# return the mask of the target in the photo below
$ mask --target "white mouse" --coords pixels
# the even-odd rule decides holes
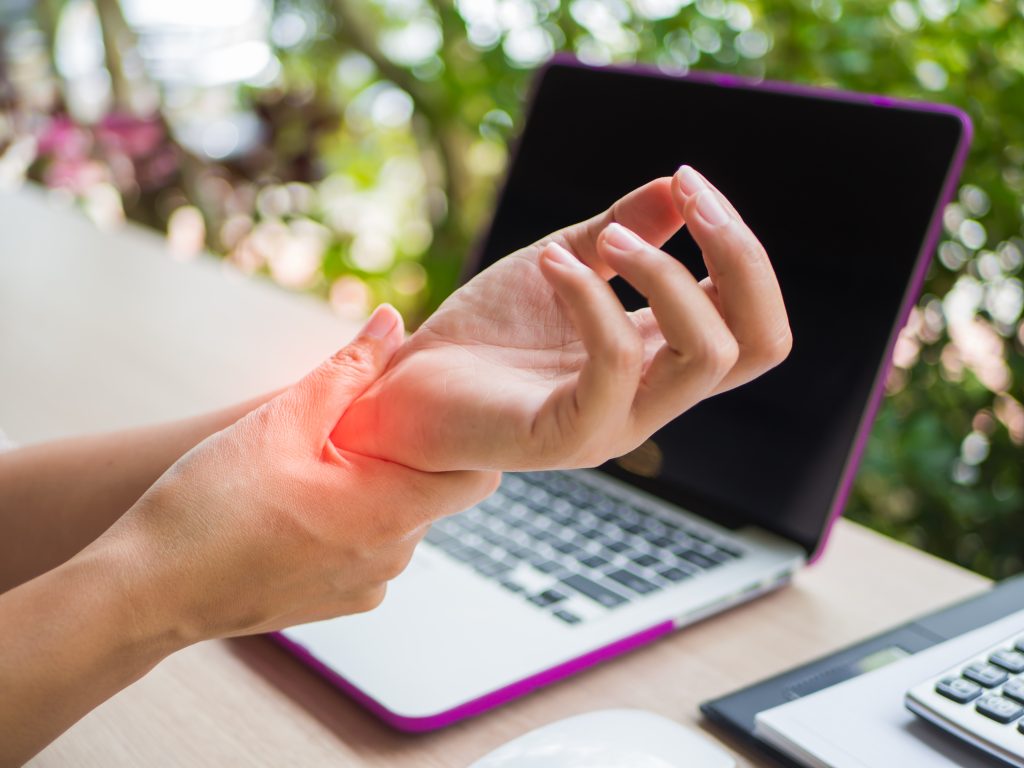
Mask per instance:
[[[505,744],[472,764],[469,768],[735,768],[736,764],[732,757],[698,733],[666,718],[646,711],[626,709],[611,709],[582,714],[541,727]]]

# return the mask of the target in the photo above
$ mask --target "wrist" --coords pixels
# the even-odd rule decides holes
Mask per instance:
[[[149,558],[144,548],[119,536],[105,535],[56,571],[76,594],[90,593],[95,601],[93,608],[114,635],[109,641],[111,649],[125,662],[144,673],[168,656],[194,642],[175,619],[165,592],[159,583],[160,571],[154,559]]]

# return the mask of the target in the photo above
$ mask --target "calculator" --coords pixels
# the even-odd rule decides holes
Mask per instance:
[[[908,690],[904,703],[911,711],[960,738],[1018,768],[1024,768],[1024,629],[1004,641],[983,650],[940,675],[933,677]]]

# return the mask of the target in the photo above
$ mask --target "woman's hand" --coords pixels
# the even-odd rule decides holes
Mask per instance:
[[[787,357],[792,340],[781,293],[765,250],[722,194],[686,165],[672,178],[658,179],[630,193],[600,215],[556,233],[497,262],[451,296],[406,343],[383,376],[347,411],[331,438],[338,446],[426,470],[465,468],[540,469],[593,466],[634,449],[659,428],[705,398],[751,380]],[[699,283],[680,262],[658,249],[685,223],[702,251],[710,276]],[[606,281],[619,274],[648,299],[651,307],[627,314]]]
[[[469,507],[493,492],[500,476],[491,472],[425,473],[337,449],[328,439],[340,416],[385,367],[404,337],[399,316],[391,307],[381,307],[357,339],[295,385],[187,452],[105,533],[69,561],[0,595],[0,626],[13,628],[0,655],[0,765],[23,763],[75,721],[179,648],[202,639],[268,631],[299,623],[367,610],[379,604],[387,582],[402,570],[431,520]]]
[[[185,642],[280,629],[289,625],[369,610],[382,600],[387,582],[403,570],[431,520],[471,507],[495,490],[499,475],[491,472],[451,472],[431,474],[337,449],[328,438],[342,413],[382,371],[403,339],[401,320],[394,308],[380,307],[357,339],[291,388],[185,454],[96,545],[96,549],[114,548],[136,565],[125,588],[135,591],[145,621],[175,627]]]

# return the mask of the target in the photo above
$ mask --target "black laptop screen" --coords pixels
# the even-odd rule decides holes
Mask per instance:
[[[643,477],[612,461],[602,469],[704,515],[733,525],[752,523],[773,530],[813,551],[820,539],[902,305],[964,127],[954,115],[669,78],[556,64],[543,73],[481,258],[480,268],[552,231],[600,212],[621,195],[657,176],[672,174],[681,163],[690,163],[721,188],[763,242],[777,270],[795,336],[792,354],[781,366],[751,384],[703,402],[654,436],[656,476]],[[707,274],[691,239],[683,231],[665,246],[700,278]],[[641,305],[641,299],[618,279],[613,284],[629,310]]]

